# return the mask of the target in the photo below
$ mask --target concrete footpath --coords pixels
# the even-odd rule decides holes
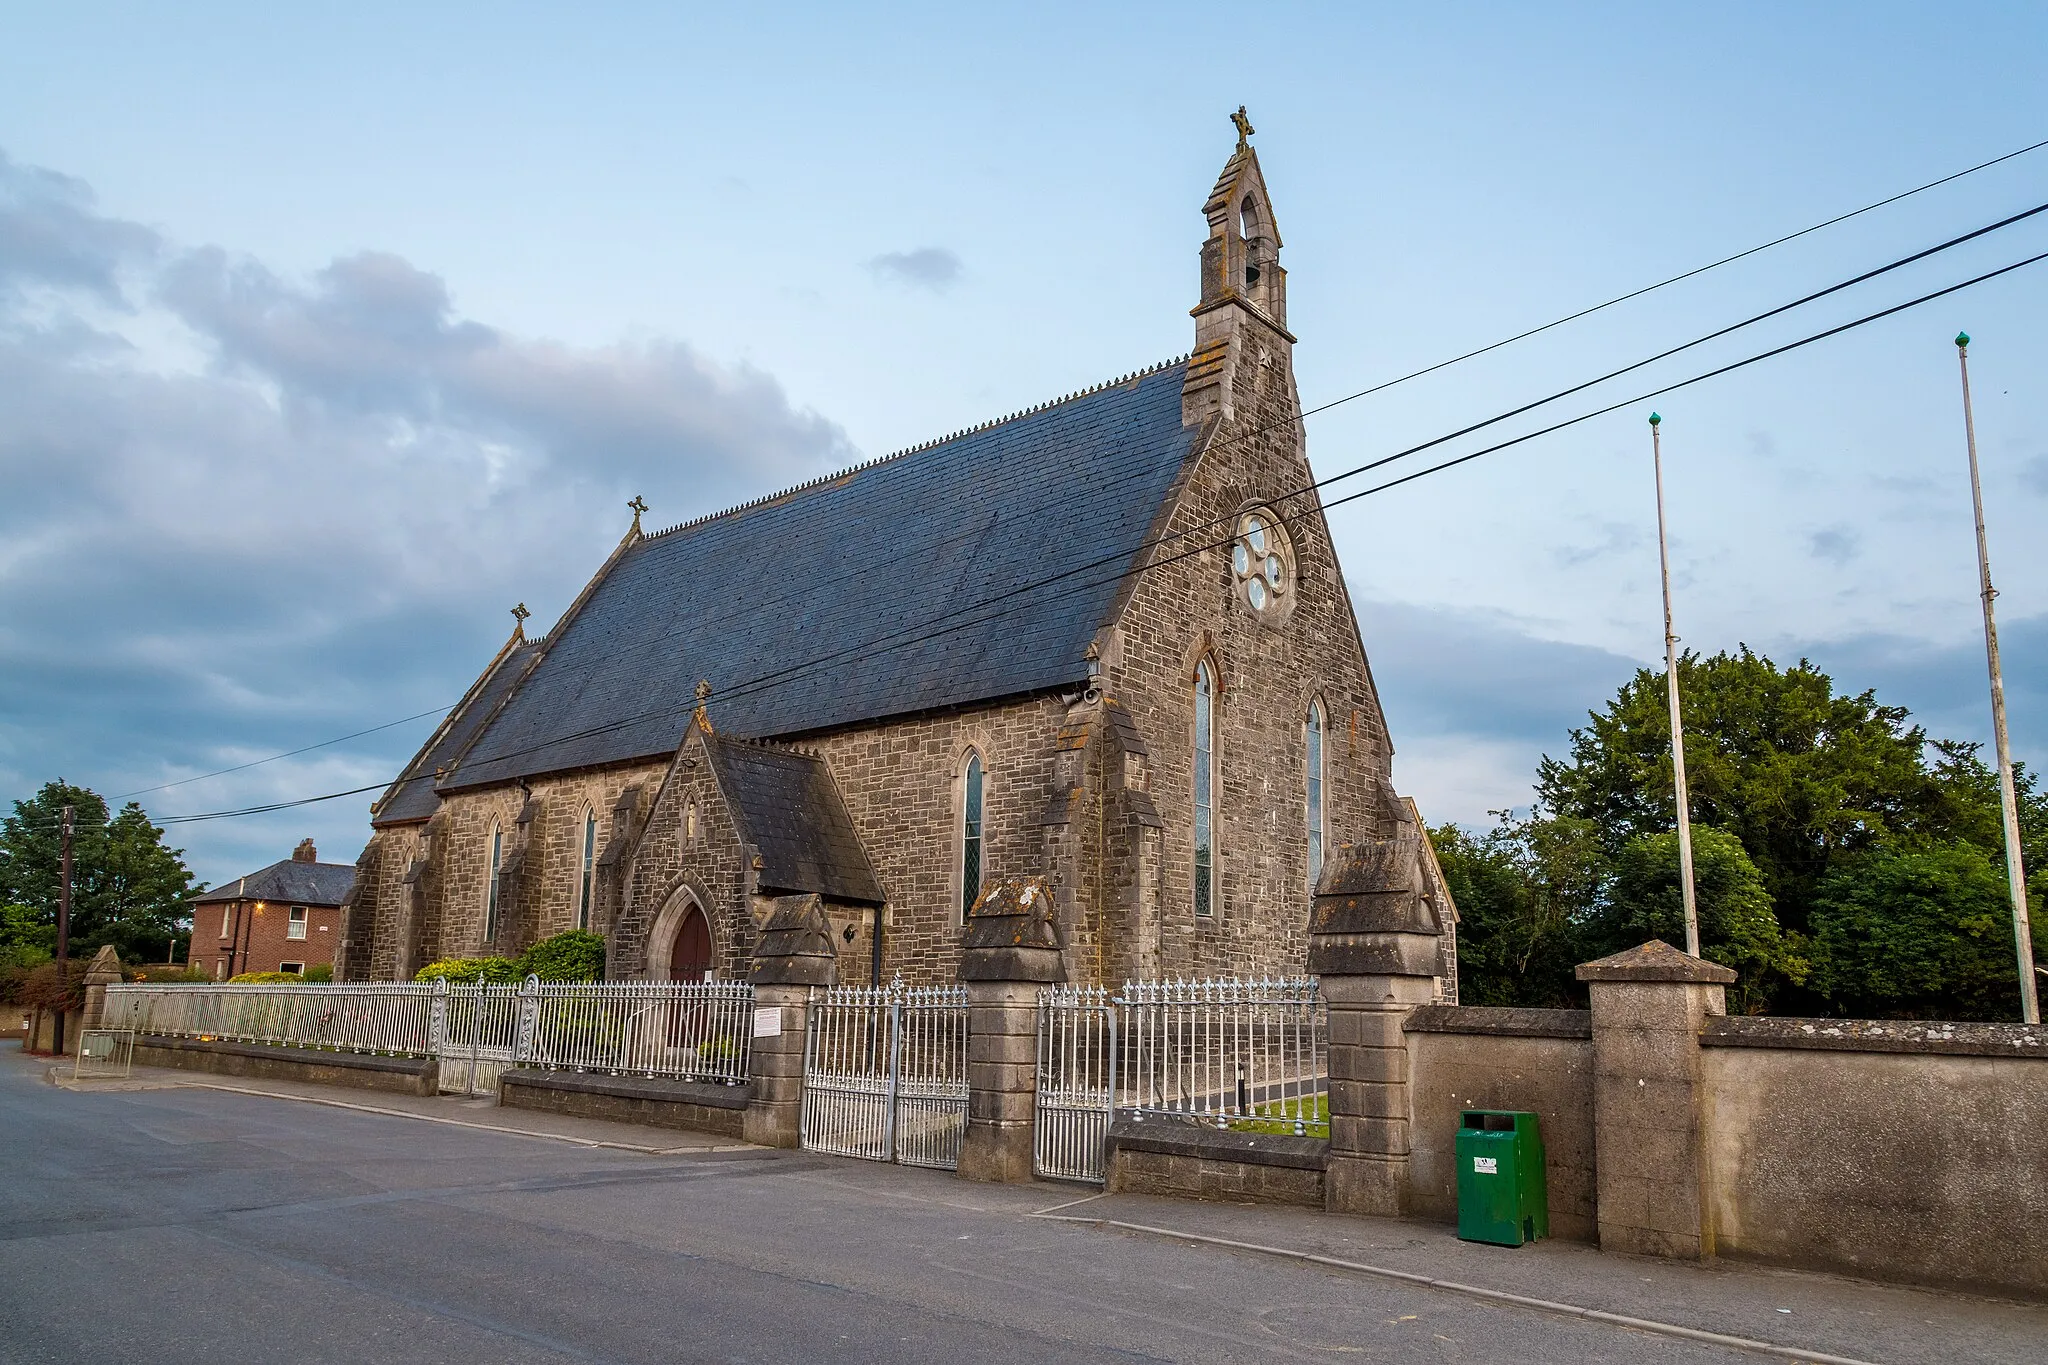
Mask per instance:
[[[1702,1267],[1620,1257],[1557,1241],[1512,1250],[1467,1244],[1435,1225],[1096,1193],[1082,1186],[978,1186],[941,1173],[749,1147],[727,1139],[498,1108],[486,1100],[420,1099],[287,1083],[140,1070],[129,1081],[52,1085],[49,1063],[0,1047],[0,1226],[10,1272],[0,1279],[0,1361],[149,1360],[999,1360],[1003,1361],[1332,1359],[1586,1361],[1793,1359],[1919,1363],[2048,1361],[2048,1307],[1724,1263]]]

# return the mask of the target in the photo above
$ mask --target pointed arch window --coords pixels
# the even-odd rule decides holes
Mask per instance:
[[[484,939],[487,943],[495,940],[498,932],[500,897],[500,878],[502,863],[503,839],[501,828],[495,825],[491,829],[489,844],[489,860],[486,893]]]
[[[1208,659],[1197,664],[1194,682],[1194,737],[1193,790],[1194,822],[1193,910],[1197,916],[1210,917],[1214,911],[1214,723],[1215,675]]]
[[[577,891],[575,925],[577,929],[589,929],[592,899],[598,822],[594,809],[586,808],[582,837],[579,877]]]
[[[985,773],[979,753],[970,750],[962,779],[961,870],[961,915],[963,920],[975,901],[982,883],[984,864],[984,821]]]
[[[1320,700],[1311,700],[1305,722],[1306,757],[1305,810],[1307,835],[1309,887],[1313,890],[1319,878],[1324,855],[1326,830],[1324,800],[1324,754],[1325,720]]]

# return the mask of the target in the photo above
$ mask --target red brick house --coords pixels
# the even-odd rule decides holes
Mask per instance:
[[[341,936],[341,907],[353,886],[355,869],[352,865],[320,863],[312,840],[302,840],[290,858],[217,887],[195,899],[189,964],[220,981],[246,971],[280,971],[303,973],[312,967],[333,965]]]

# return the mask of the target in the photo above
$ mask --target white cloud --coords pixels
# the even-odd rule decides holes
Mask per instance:
[[[963,272],[963,263],[955,253],[943,247],[929,246],[906,251],[884,253],[869,259],[868,268],[880,280],[886,283],[944,293],[957,283]]]
[[[81,181],[0,159],[0,485],[0,717],[0,795],[22,796],[60,773],[111,796],[454,700],[509,627],[513,600],[561,608],[626,528],[625,499],[643,493],[664,525],[853,459],[835,424],[792,405],[772,375],[716,362],[676,339],[582,348],[523,336],[460,315],[442,278],[385,252],[346,256],[301,281],[219,247],[178,248],[139,225],[97,214]],[[215,809],[353,786],[389,773],[421,737],[425,722],[342,752],[314,755],[150,797],[155,813]],[[325,856],[352,858],[364,835],[363,798],[261,821],[185,827],[200,875],[214,881],[282,857],[302,831],[317,834]]]

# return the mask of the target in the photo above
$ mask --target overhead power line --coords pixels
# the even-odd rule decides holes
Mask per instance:
[[[1412,482],[1636,404],[1739,370],[1848,332],[2048,259],[2046,251],[1780,346],[1634,396],[1298,512],[1279,515],[1282,521],[1292,521]],[[165,825],[260,814],[383,789],[391,784],[382,783],[324,795],[233,810],[162,819]],[[861,657],[876,657],[996,619],[1021,608],[1021,603],[984,617],[963,621],[893,642],[886,635],[859,647],[884,646]],[[719,695],[728,699],[782,684],[800,673],[840,661],[849,651],[840,652],[733,685]],[[1207,550],[1223,548],[1234,536],[1189,547],[1087,585],[1094,586],[1165,567]],[[498,757],[507,759],[671,714],[673,708],[662,708]],[[1353,477],[1407,457],[1422,446],[1369,462],[1321,483]],[[426,780],[430,774],[419,774],[405,781]]]
[[[215,777],[231,774],[392,728],[428,717],[443,714],[453,708],[451,703],[396,720],[359,730],[350,734],[326,740],[231,767],[121,794],[114,800],[124,800],[144,794],[166,790]]]
[[[1298,421],[1500,349],[1602,311],[1820,231],[2047,147],[2048,138],[2028,145],[1721,258],[1657,281],[1461,354],[1302,411],[1286,422]],[[236,772],[370,734],[452,709],[453,704],[241,765],[127,793],[115,799],[125,799]],[[1258,437],[1281,425],[1276,423],[1232,436],[1233,444]],[[1097,478],[1097,490],[1119,485],[1138,474],[1127,474],[1106,484]]]
[[[2047,202],[1943,241],[1631,363],[1357,467],[1327,477],[1273,497],[1272,505],[1281,506],[1331,485],[1456,440],[1713,341],[2048,212]],[[821,664],[856,657],[873,645],[916,633],[949,620],[1112,565],[1127,569],[1135,558],[1170,542],[1203,533],[1227,519],[1214,519],[1018,585],[899,630],[740,684],[719,689],[723,700],[761,690],[759,684],[812,671]],[[747,614],[769,611],[792,598],[771,596],[727,608],[614,651],[615,659],[663,645],[689,630],[702,631]],[[660,711],[557,737],[546,743],[494,756],[498,759],[515,757],[620,729],[668,713]],[[1258,430],[1268,430],[1300,420],[1290,418]],[[1232,437],[1234,443],[1258,434],[1256,430]]]

